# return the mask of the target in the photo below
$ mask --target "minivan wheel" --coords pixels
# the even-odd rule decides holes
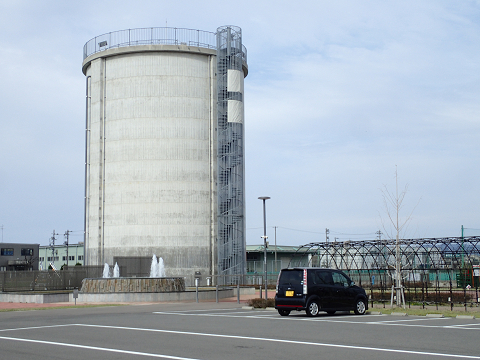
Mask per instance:
[[[306,310],[306,312],[307,316],[313,317],[319,315],[320,307],[317,301],[318,300],[311,300],[308,304]]]
[[[354,311],[356,315],[361,315],[365,314],[366,310],[366,306],[365,301],[366,300],[360,299],[358,301],[357,299],[356,305]]]
[[[277,309],[278,313],[282,316],[288,316],[290,314],[290,310],[281,309]]]

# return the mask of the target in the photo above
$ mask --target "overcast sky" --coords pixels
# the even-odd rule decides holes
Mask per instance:
[[[66,230],[73,231],[70,242],[83,241],[85,78],[81,71],[83,45],[90,39],[103,33],[131,28],[166,26],[214,31],[222,25],[240,25],[248,52],[249,73],[245,81],[247,244],[261,244],[263,232],[262,204],[258,197],[267,195],[267,221],[269,241],[273,243],[275,225],[278,245],[296,245],[325,240],[325,228],[330,229],[330,240],[375,239],[375,231],[392,232],[384,204],[384,192],[395,193],[395,172],[397,168],[400,193],[408,185],[400,215],[400,222],[410,219],[402,234],[406,238],[461,236],[461,224],[467,228],[466,235],[480,235],[480,165],[480,1],[471,0],[393,1],[377,0],[347,1],[154,1],[13,1],[3,0],[0,4],[0,222],[4,242],[24,242],[46,244],[54,229],[60,242]]]

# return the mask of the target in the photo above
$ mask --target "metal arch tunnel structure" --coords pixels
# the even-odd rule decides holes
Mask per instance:
[[[478,302],[480,282],[480,236],[462,237],[404,239],[400,240],[401,271],[403,283],[408,290],[414,291],[417,296],[417,288],[422,290],[421,298],[412,295],[410,299],[425,300],[425,293],[432,290],[436,293],[441,289],[449,289],[452,300],[454,288],[470,288],[475,289],[475,302]],[[322,242],[309,243],[300,247],[292,257],[288,267],[303,266],[310,266],[340,269],[346,273],[361,286],[372,290],[371,295],[374,296],[373,289],[379,289],[382,297],[385,292],[390,290],[395,277],[395,264],[396,240],[385,240],[349,241],[328,243]]]

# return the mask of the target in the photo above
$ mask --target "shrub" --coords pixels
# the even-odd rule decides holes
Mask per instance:
[[[256,298],[248,300],[247,304],[255,308],[260,308],[273,307],[275,306],[275,302],[273,298],[269,298],[266,300],[262,298]]]

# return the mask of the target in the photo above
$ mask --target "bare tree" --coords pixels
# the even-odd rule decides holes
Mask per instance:
[[[394,289],[392,288],[392,304],[393,302],[393,290],[395,289],[396,293],[396,302],[397,306],[403,305],[405,308],[404,291],[402,281],[402,263],[399,240],[400,240],[401,233],[404,233],[411,219],[413,212],[418,204],[413,209],[407,217],[400,219],[400,212],[403,207],[403,202],[408,189],[408,183],[403,190],[404,191],[399,192],[398,183],[398,176],[397,167],[396,165],[395,174],[395,193],[390,192],[385,184],[382,190],[384,206],[388,218],[388,222],[391,227],[393,227],[395,234],[390,231],[385,224],[382,218],[382,226],[386,234],[392,239],[395,237],[396,241],[395,258],[395,266]]]

